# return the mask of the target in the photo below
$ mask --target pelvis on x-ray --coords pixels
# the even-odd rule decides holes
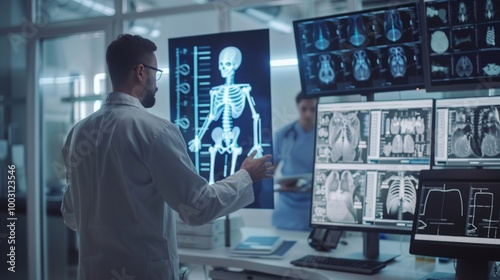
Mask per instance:
[[[390,70],[391,73],[394,78],[400,77],[404,77],[407,67],[407,60],[406,56],[402,47],[392,47],[390,48],[389,49],[389,57],[388,61]]]
[[[360,121],[357,116],[357,111],[352,112],[334,112],[330,122],[329,133],[329,143],[332,150],[331,153],[331,160],[335,163],[341,159],[345,162],[351,162],[355,160],[356,154],[356,149],[360,140]]]
[[[371,63],[369,59],[369,58],[364,50],[358,50],[353,53],[353,58],[352,63],[353,73],[356,80],[360,81],[364,81],[369,79],[371,74],[371,68],[370,70]]]
[[[334,64],[329,54],[323,54],[319,56],[319,60],[318,64],[319,70],[318,77],[320,81],[326,84],[329,84],[333,82],[335,78],[335,73],[333,68]]]
[[[384,24],[386,36],[389,41],[395,42],[401,38],[402,34],[402,23],[401,18],[399,14],[396,10],[390,10],[385,12],[385,20]]]

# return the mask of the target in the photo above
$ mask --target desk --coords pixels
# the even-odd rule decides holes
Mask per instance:
[[[347,241],[348,245],[339,244],[337,248],[328,253],[315,252],[307,243],[308,232],[290,231],[277,230],[268,228],[242,228],[243,238],[252,235],[280,235],[286,240],[293,240],[297,241],[285,258],[280,260],[269,259],[249,258],[229,256],[230,248],[222,247],[209,250],[188,249],[182,248],[178,250],[180,262],[191,264],[200,264],[218,267],[230,267],[246,269],[295,279],[321,280],[338,279],[348,280],[371,279],[396,280],[412,280],[419,279],[432,271],[453,272],[453,267],[451,263],[446,265],[417,261],[413,255],[409,254],[409,243],[389,240],[380,240],[380,247],[382,252],[400,254],[397,259],[375,275],[366,275],[300,267],[291,265],[290,261],[308,254],[341,257],[349,253],[362,251],[362,237],[350,237],[343,239]]]

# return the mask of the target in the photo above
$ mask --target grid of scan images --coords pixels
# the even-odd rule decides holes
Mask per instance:
[[[450,85],[457,81],[476,83],[478,79],[487,79],[500,76],[500,58],[497,54],[500,43],[500,15],[499,11],[500,5],[499,1],[493,0],[441,1],[425,1],[425,21],[429,32],[423,35],[427,37],[429,53],[429,65],[431,85]]]
[[[411,227],[417,198],[418,176],[420,170],[430,168],[433,115],[433,99],[420,100],[371,102],[329,103],[319,104],[317,113],[318,119],[317,123],[315,164],[313,188],[312,223],[328,225],[339,223],[355,226],[374,225],[385,227]]]
[[[301,78],[308,92],[314,94],[341,94],[376,90],[385,91],[399,89],[415,89],[423,86],[423,67],[420,60],[421,40],[419,13],[416,3],[396,6],[390,9],[386,8],[318,18],[295,21],[295,35],[299,60],[301,67]]]

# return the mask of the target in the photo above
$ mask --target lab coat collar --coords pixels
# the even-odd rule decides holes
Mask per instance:
[[[107,95],[105,102],[105,105],[124,105],[137,107],[142,109],[146,109],[144,107],[137,98],[125,93],[121,92],[112,92]]]

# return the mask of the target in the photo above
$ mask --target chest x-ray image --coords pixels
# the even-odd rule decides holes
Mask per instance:
[[[180,129],[187,144],[188,151],[198,172],[207,179],[210,184],[229,176],[238,170],[244,159],[255,150],[257,158],[272,153],[269,46],[269,30],[251,31],[223,33],[173,39],[169,40],[170,59],[171,79],[171,101],[171,119]],[[273,208],[272,180],[264,180],[254,185],[256,200],[249,208]]]

